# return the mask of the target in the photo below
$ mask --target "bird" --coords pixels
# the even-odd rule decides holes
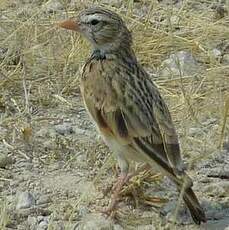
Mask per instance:
[[[89,115],[96,126],[105,143],[115,155],[120,169],[120,176],[115,188],[116,194],[116,199],[121,187],[127,182],[130,177],[129,168],[131,162],[137,162],[144,163],[157,170],[172,180],[182,194],[183,199],[190,212],[192,218],[195,223],[199,225],[206,222],[206,218],[204,210],[201,206],[192,188],[193,183],[191,178],[187,174],[181,156],[181,152],[177,133],[170,113],[167,105],[163,99],[156,85],[143,67],[138,61],[132,46],[133,42],[131,33],[124,21],[118,14],[110,10],[97,6],[82,10],[77,16],[57,23],[58,27],[78,32],[91,44],[92,50],[82,69],[82,73],[80,77],[80,88],[85,107]],[[110,205],[113,209],[115,201]]]

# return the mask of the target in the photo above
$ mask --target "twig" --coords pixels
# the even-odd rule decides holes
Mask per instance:
[[[16,151],[21,155],[28,160],[31,158],[26,155],[26,154],[19,150],[16,150],[13,146],[8,143],[7,143],[5,139],[3,139],[3,144],[10,149],[14,151]]]
[[[29,113],[29,93],[27,89],[26,82],[26,67],[25,62],[23,56],[22,57],[22,63],[23,67],[22,82],[24,91],[25,101],[25,112],[28,113]]]
[[[11,181],[13,179],[1,178],[0,176],[0,180],[5,181]]]

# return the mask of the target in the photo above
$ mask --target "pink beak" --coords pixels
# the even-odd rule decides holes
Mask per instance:
[[[58,22],[57,25],[58,26],[62,28],[64,28],[70,30],[79,31],[79,24],[77,23],[78,22],[71,19],[69,19],[61,22]]]

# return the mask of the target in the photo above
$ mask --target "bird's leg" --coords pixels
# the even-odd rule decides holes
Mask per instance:
[[[138,169],[134,172],[133,173],[121,172],[121,173],[118,179],[114,185],[112,189],[112,196],[111,201],[107,208],[101,212],[108,214],[109,215],[111,215],[113,211],[114,211],[117,204],[120,198],[120,194],[124,185],[133,177],[141,172],[145,170],[149,170],[151,168],[148,164],[144,164]]]
[[[133,177],[146,170],[150,170],[151,168],[151,166],[147,164],[144,164],[135,171],[131,173],[121,173],[121,174],[115,184],[113,185],[112,190],[114,193],[117,190],[121,191],[121,190],[124,184],[125,184]],[[120,186],[121,188],[119,188]]]
[[[115,193],[119,192],[121,191],[123,186],[125,185],[123,184],[126,184],[132,176],[132,174],[130,173],[121,173],[116,182],[113,186],[112,188],[112,192]]]
[[[124,184],[128,182],[130,178],[128,171],[129,171],[129,164],[124,155],[122,154],[118,154],[117,156],[118,164],[121,170],[121,173],[117,181],[112,188],[112,196],[111,201],[107,208],[101,212],[108,214],[109,215],[111,215],[115,208],[119,200],[120,193],[122,189]]]
[[[106,209],[101,212],[111,215],[113,211],[114,211],[117,204],[120,198],[120,193],[124,185],[125,184],[129,181],[130,177],[130,175],[126,173],[121,173],[121,174],[112,189],[112,195],[110,203]]]

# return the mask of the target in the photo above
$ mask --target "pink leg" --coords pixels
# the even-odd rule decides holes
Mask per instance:
[[[145,164],[133,173],[122,173],[119,177],[117,181],[114,185],[112,189],[113,194],[112,195],[111,201],[107,208],[104,210],[102,210],[102,212],[108,215],[111,215],[113,211],[114,211],[116,206],[118,202],[120,197],[120,193],[123,187],[130,179],[136,175],[137,175],[141,172],[145,170],[149,170],[151,167],[148,165]]]

